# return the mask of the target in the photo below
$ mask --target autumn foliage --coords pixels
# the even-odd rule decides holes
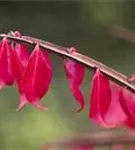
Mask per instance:
[[[45,110],[48,108],[39,102],[42,97],[46,95],[49,89],[51,83],[52,77],[52,67],[51,62],[49,56],[49,52],[42,48],[40,46],[37,42],[31,55],[28,48],[24,43],[18,43],[8,39],[7,37],[4,37],[0,44],[0,87],[1,89],[7,86],[11,86],[15,83],[20,95],[20,101],[17,110],[20,110],[24,105],[29,104],[39,109]],[[94,122],[100,126],[104,128],[111,128],[123,126],[129,127],[131,129],[135,130],[135,95],[125,87],[120,85],[113,81],[103,73],[100,70],[100,68],[95,68],[92,83],[90,95],[90,100],[89,118]],[[63,64],[68,82],[69,86],[74,97],[80,106],[75,112],[81,112],[85,107],[85,103],[84,96],[81,90],[81,85],[85,76],[86,67],[81,63],[72,59],[63,57]],[[74,48],[70,48],[69,54],[73,54],[78,51]],[[15,34],[17,38],[22,36],[20,32],[16,31]],[[82,147],[84,148],[76,148],[79,150],[87,150],[92,148]],[[134,80],[134,74],[130,80],[128,81],[131,82]]]

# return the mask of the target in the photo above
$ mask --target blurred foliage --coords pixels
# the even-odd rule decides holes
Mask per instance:
[[[111,31],[113,25],[120,25],[135,30],[135,20],[134,22],[135,4],[133,1],[111,1],[104,1],[56,1],[30,1],[6,1],[0,2],[0,32],[7,32],[10,30],[20,30],[23,34],[41,38],[60,45],[69,47],[74,46],[79,49],[82,53],[92,57],[112,67],[125,74],[130,75],[134,70],[135,62],[134,64],[135,46],[125,41],[112,36]],[[31,106],[27,106],[17,113],[15,110],[17,106],[19,98],[16,88],[6,88],[0,91],[0,149],[38,149],[48,141],[64,135],[71,134],[78,132],[83,132],[100,130],[100,128],[89,120],[88,114],[89,112],[89,100],[90,88],[92,73],[90,70],[87,71],[85,80],[82,88],[84,92],[86,100],[86,109],[78,114],[74,114],[72,110],[78,106],[72,95],[68,86],[63,68],[62,61],[59,57],[52,54],[51,58],[53,66],[53,79],[51,88],[47,95],[42,99],[42,103],[46,104],[49,108],[49,112],[44,112],[36,109]]]

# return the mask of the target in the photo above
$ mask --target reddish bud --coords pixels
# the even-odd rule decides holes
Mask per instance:
[[[16,31],[14,32],[15,36],[22,37],[22,33],[20,31]]]
[[[80,89],[80,87],[84,78],[85,73],[85,69],[84,65],[81,64],[77,62],[67,58],[65,59],[64,60],[64,66],[66,74],[70,87],[71,90],[75,98],[80,105],[80,108],[76,109],[76,112],[79,112],[84,108],[85,104],[84,97]],[[72,55],[75,51],[72,51],[72,48],[71,51]]]
[[[19,106],[18,110],[19,109],[25,105],[27,101],[28,102],[31,103],[31,104],[40,109],[44,109],[46,108],[37,102],[47,93],[51,81],[52,75],[52,70],[50,61],[47,53],[43,52],[42,51],[37,44],[31,55],[29,59],[29,61],[26,69],[24,75],[23,80],[21,86],[21,97]]]
[[[128,79],[129,82],[131,82],[135,81],[135,75],[134,73],[131,77],[131,78]]]

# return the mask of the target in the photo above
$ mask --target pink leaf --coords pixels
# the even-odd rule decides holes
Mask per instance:
[[[128,79],[129,82],[131,82],[135,81],[135,75],[134,73],[131,77],[131,78]]]
[[[128,118],[126,122],[125,121],[125,125],[131,128],[134,128],[135,130],[135,95],[126,89],[122,88],[121,89],[119,97],[120,96],[119,100],[121,105],[121,106],[125,112],[125,114],[126,114]]]
[[[42,51],[39,47],[39,45],[36,45],[35,49],[34,49],[32,54],[31,55],[26,69],[24,75],[23,80],[21,86],[22,91],[21,95],[23,95],[23,99],[20,103],[21,106],[18,107],[21,108],[22,106],[23,100],[27,99],[27,102],[31,103],[33,105],[38,108],[43,109],[47,109],[42,105],[37,102],[48,92],[49,86],[51,82],[52,74],[52,70],[50,61],[48,56],[47,53],[43,52]]]
[[[80,105],[80,108],[76,109],[76,112],[79,112],[84,108],[85,104],[84,97],[80,89],[80,87],[84,78],[85,73],[85,69],[84,65],[81,64],[77,62],[67,58],[65,59],[64,60],[64,66],[67,78],[69,82],[70,88],[75,98]],[[75,51],[71,51],[72,55],[74,52]]]
[[[102,127],[109,128],[113,128],[117,126],[123,125],[127,119],[127,116],[123,110],[123,109],[120,104],[119,100],[119,96],[121,88],[120,86],[113,82],[108,79],[101,73],[99,69],[97,69],[95,74],[93,78],[92,89],[91,93],[90,108],[90,118],[92,119],[98,124]]]
[[[24,75],[25,69],[25,68],[22,63],[18,56],[17,52],[16,51],[15,49],[13,52],[12,50],[12,55],[11,60],[12,58],[13,68],[14,76],[16,80],[18,87],[20,93],[21,91],[21,83]]]
[[[119,101],[119,97],[120,91],[122,87],[121,87],[115,83],[111,81],[109,81],[111,90],[111,102],[108,108],[108,110],[106,114],[104,116],[104,121],[107,125],[111,127],[115,127],[118,126],[123,125],[123,123],[127,120],[127,116],[121,106]]]
[[[22,80],[24,75],[25,69],[26,69],[29,58],[29,51],[26,45],[25,45],[21,43],[16,43],[12,42],[12,46],[14,50],[12,52],[12,59],[11,57],[13,65],[13,70],[17,85],[20,93],[21,93],[22,89],[21,88]],[[19,31],[15,31],[14,34],[19,37],[22,37],[22,35]]]
[[[90,99],[90,115],[89,113],[90,118],[96,122],[97,123],[104,127],[108,127],[108,125],[104,122],[105,118],[105,115],[107,112],[111,102],[111,88],[109,82],[109,80],[101,73],[99,69],[97,69],[94,75],[92,82],[92,89]]]
[[[27,100],[25,96],[26,95],[21,94],[20,99],[19,105],[17,109],[15,110],[18,111],[23,107],[24,107],[25,104],[27,104]]]
[[[27,64],[29,59],[29,54],[30,56],[28,48],[25,44],[21,43],[12,43],[15,50],[18,56],[18,58],[24,67],[26,67]],[[15,36],[20,37],[22,37],[22,34],[18,31],[16,31],[14,32]]]
[[[23,44],[16,43],[15,45],[15,49],[20,60],[24,67],[25,66],[26,66],[28,62],[29,58],[29,52],[27,46]]]
[[[14,83],[14,79],[13,66],[11,59],[11,54],[13,50],[10,44],[8,44],[8,42],[6,38],[5,38],[1,41],[0,46],[0,88],[2,88],[6,85],[12,85]]]

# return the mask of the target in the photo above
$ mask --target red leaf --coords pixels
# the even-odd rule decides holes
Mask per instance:
[[[69,82],[70,88],[75,98],[80,105],[80,108],[78,108],[77,107],[76,112],[79,112],[84,108],[85,104],[84,97],[80,89],[80,87],[84,78],[85,73],[85,69],[84,65],[81,64],[77,62],[67,58],[65,59],[64,60],[64,66],[67,78]],[[74,52],[75,51],[71,51],[72,55]]]
[[[29,51],[26,45],[25,45],[21,43],[12,43],[12,48],[13,46],[14,50],[12,53],[12,57],[13,67],[14,75],[16,79],[17,84],[20,94],[22,90],[21,88],[22,80],[24,75],[25,69],[26,69],[29,58]],[[22,37],[22,35],[19,31],[15,31],[14,34],[19,37]]]
[[[29,54],[30,56],[28,48],[25,44],[21,43],[15,43],[13,42],[12,44],[18,56],[18,58],[24,67],[26,67],[27,64],[29,59]],[[20,37],[22,37],[22,34],[18,31],[16,31],[14,32],[15,36]]]
[[[27,64],[29,59],[29,52],[27,46],[23,44],[16,43],[15,45],[15,49],[18,56],[18,57],[23,65],[24,66],[26,67]]]
[[[91,119],[95,121],[97,123],[104,127],[108,127],[108,125],[104,122],[105,118],[105,114],[107,113],[109,106],[111,102],[111,88],[109,82],[109,80],[101,73],[99,69],[97,69],[94,75],[92,82],[92,89],[90,99],[90,114],[89,114]]]
[[[135,121],[130,118],[128,118],[125,122],[124,126],[131,128],[133,130],[135,130]]]
[[[12,58],[13,68],[14,76],[16,80],[17,85],[20,93],[21,93],[22,89],[21,90],[21,85],[25,70],[26,67],[24,66],[19,58],[17,53],[15,49],[13,52],[12,50],[12,55],[11,60]]]
[[[22,83],[22,89],[21,98],[19,106],[18,110],[19,109],[22,107],[28,102],[35,106],[36,107],[41,109],[45,109],[45,107],[37,102],[48,92],[49,86],[51,82],[52,74],[52,70],[50,61],[48,56],[47,53],[41,51],[41,50],[39,47],[39,45],[36,45],[35,49],[34,49],[32,54],[31,55],[26,69]]]
[[[6,85],[12,85],[14,83],[14,79],[13,66],[11,59],[11,54],[13,50],[10,44],[9,45],[6,38],[5,38],[1,41],[0,46],[0,88],[2,88]]]
[[[93,78],[92,88],[90,102],[90,118],[92,119],[98,124],[103,127],[108,128],[113,128],[117,126],[123,125],[123,123],[127,120],[127,116],[123,110],[120,104],[119,100],[119,96],[121,87],[115,83],[111,81],[101,73],[99,69],[97,69],[95,74]]]
[[[125,113],[127,116],[128,117],[126,123],[125,121],[125,125],[131,128],[134,128],[135,130],[135,95],[126,89],[122,88],[121,89],[119,97],[120,96],[119,100],[121,105],[121,106],[125,112]]]
[[[127,120],[127,116],[121,106],[119,100],[119,96],[121,88],[120,86],[115,83],[111,81],[109,81],[111,90],[111,102],[108,108],[108,110],[106,114],[104,116],[104,121],[108,126],[113,127],[119,126],[124,124],[123,123]]]

